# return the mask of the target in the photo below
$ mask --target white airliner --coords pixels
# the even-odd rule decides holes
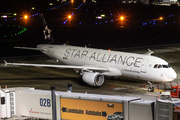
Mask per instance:
[[[139,54],[123,52],[111,51],[106,50],[89,48],[85,47],[81,47],[65,45],[42,44],[38,45],[37,44],[37,48],[19,47],[15,47],[18,48],[34,50],[39,50],[48,56],[52,58],[58,62],[65,64],[66,65],[58,65],[36,64],[13,63],[7,63],[5,60],[5,65],[31,66],[47,67],[64,68],[71,68],[73,69],[83,77],[81,77],[81,81],[86,83],[92,86],[101,86],[104,82],[104,76],[120,77],[120,76],[143,80],[148,81],[149,85],[148,91],[152,92],[154,89],[151,82],[162,82],[173,81],[177,76],[176,72],[173,69],[166,61],[160,58],[150,55],[154,52],[150,51],[144,54]],[[45,29],[48,29],[47,25]]]
[[[57,65],[35,64],[13,63],[7,63],[6,61],[6,65],[11,64],[11,65],[32,66],[50,67],[63,68],[71,68],[73,69],[82,76],[82,80],[86,83],[93,86],[100,86],[103,84],[104,80],[104,76],[120,76],[138,79],[155,82],[165,82],[174,80],[177,76],[176,72],[170,66],[166,61],[160,58],[149,55],[153,52],[149,51],[148,53],[144,54],[138,54],[123,52],[109,51],[107,50],[95,49],[84,47],[80,47],[63,45],[41,44],[34,48],[23,48],[26,49],[39,50],[48,56],[54,59],[58,62],[60,62],[65,64],[67,65]],[[149,81],[150,85],[148,91],[154,91],[154,89],[150,82]],[[21,48],[22,47],[15,47],[17,48]]]

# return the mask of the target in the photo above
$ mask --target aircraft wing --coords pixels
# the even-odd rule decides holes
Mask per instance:
[[[27,66],[42,67],[47,67],[62,68],[69,68],[82,70],[87,71],[93,71],[108,72],[109,70],[109,69],[105,67],[101,67],[91,66],[80,66],[66,65],[54,65],[40,64],[32,64],[18,63],[7,63],[4,59],[5,65],[5,66],[9,65],[18,66]]]
[[[24,47],[13,47],[15,48],[22,49],[35,50],[43,51],[47,51],[47,49],[41,48],[36,48]]]

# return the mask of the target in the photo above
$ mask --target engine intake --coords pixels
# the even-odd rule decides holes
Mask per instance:
[[[92,86],[101,86],[104,82],[104,76],[102,74],[95,72],[96,73],[87,72],[83,74],[82,78],[83,82],[84,82]]]

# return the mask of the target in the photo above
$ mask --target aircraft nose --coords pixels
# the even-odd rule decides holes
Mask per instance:
[[[176,79],[177,75],[175,71],[174,72],[173,68],[169,74],[169,78],[168,76],[169,80],[173,80]]]

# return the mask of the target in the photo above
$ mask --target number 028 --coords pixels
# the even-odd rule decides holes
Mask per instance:
[[[40,98],[40,106],[46,107],[50,107],[51,105],[51,100],[49,99],[44,98]]]

